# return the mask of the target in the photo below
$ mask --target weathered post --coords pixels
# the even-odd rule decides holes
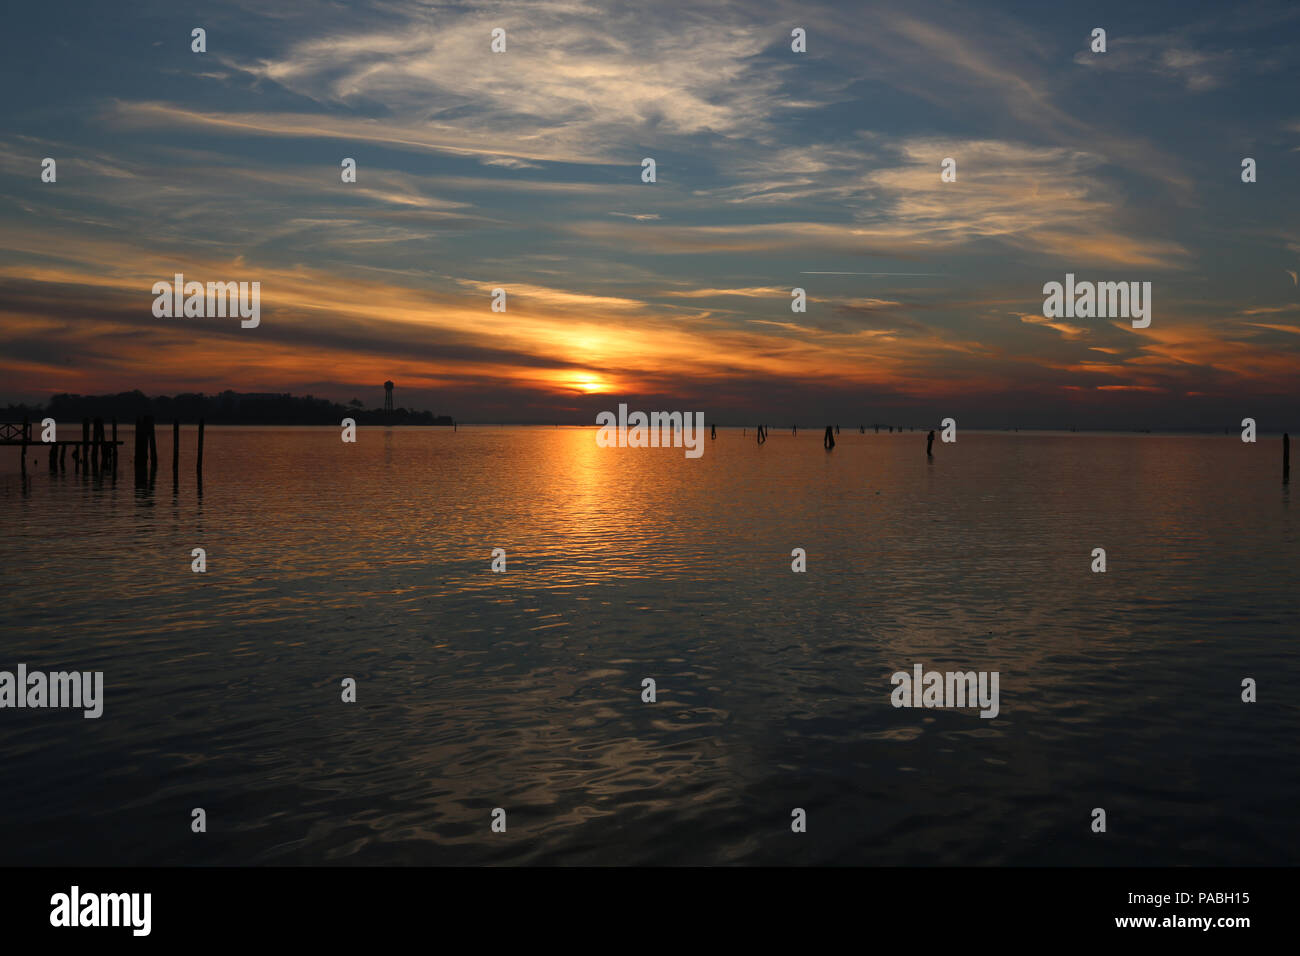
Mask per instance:
[[[198,435],[196,465],[196,472],[200,484],[202,479],[203,458],[204,444],[204,432],[205,424],[203,419],[201,418],[198,425]]]
[[[147,445],[144,420],[143,416],[137,416],[135,424],[134,439],[134,469],[137,482],[143,482],[145,478],[147,469]]]
[[[150,415],[146,417],[146,427],[148,438],[148,447],[150,462],[150,476],[155,475],[158,467],[158,457],[156,445],[155,426],[155,421],[154,416]]]
[[[832,425],[827,425],[824,436],[824,446],[826,450],[833,450],[835,443]]]
[[[174,485],[178,479],[179,457],[179,420],[173,419],[173,452],[172,471]]]

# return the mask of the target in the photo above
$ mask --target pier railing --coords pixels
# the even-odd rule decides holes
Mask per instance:
[[[14,443],[31,442],[31,422],[0,422],[0,443]]]

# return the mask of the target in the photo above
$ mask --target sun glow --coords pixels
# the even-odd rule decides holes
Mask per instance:
[[[599,377],[591,375],[584,375],[571,380],[567,383],[570,387],[584,394],[593,394],[611,391],[610,385]]]

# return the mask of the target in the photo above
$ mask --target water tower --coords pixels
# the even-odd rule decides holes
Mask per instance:
[[[392,396],[394,384],[391,380],[384,383],[385,393],[385,401],[384,410],[387,415],[391,415],[393,411],[393,398]]]

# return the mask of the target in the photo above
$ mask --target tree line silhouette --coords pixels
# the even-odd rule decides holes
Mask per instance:
[[[4,419],[14,421],[25,419],[36,421],[49,416],[59,422],[76,421],[89,417],[115,418],[120,422],[133,422],[138,416],[150,415],[162,422],[177,420],[183,423],[196,423],[201,419],[216,425],[337,425],[346,417],[354,419],[359,425],[429,425],[452,426],[452,417],[398,407],[390,413],[380,408],[366,409],[358,398],[344,404],[310,395],[296,396],[290,394],[240,393],[229,390],[213,395],[194,393],[151,397],[138,390],[113,395],[87,396],[63,393],[52,396],[46,405],[9,404]]]

